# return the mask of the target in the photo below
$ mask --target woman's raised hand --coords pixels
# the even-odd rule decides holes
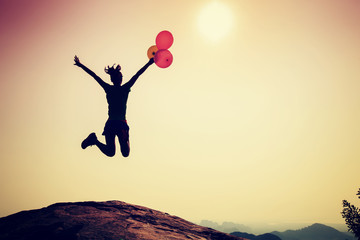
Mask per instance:
[[[74,65],[79,66],[81,65],[79,58],[75,55],[74,60],[75,61]]]

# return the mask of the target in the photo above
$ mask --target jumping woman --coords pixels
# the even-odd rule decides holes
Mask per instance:
[[[109,67],[109,66],[105,68],[105,72],[110,75],[111,81],[114,85],[111,85],[105,82],[93,72],[81,63],[78,57],[75,55],[74,61],[76,62],[73,64],[81,68],[96,80],[105,91],[108,104],[108,119],[105,125],[103,133],[101,134],[105,136],[106,144],[101,143],[97,138],[96,134],[92,133],[81,143],[81,147],[84,149],[95,144],[105,155],[111,157],[115,155],[115,137],[118,137],[121,148],[122,155],[125,157],[129,156],[130,151],[129,136],[129,127],[126,120],[126,112],[128,96],[131,88],[139,77],[150,65],[154,63],[154,59],[152,58],[126,83],[121,86],[123,78],[120,65]]]

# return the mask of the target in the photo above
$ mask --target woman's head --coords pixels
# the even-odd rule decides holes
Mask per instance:
[[[115,64],[111,67],[108,66],[104,69],[106,73],[110,75],[111,79],[111,80],[114,84],[115,85],[121,85],[123,76],[122,75],[121,71],[121,67],[122,66],[118,65],[115,67],[114,68]]]

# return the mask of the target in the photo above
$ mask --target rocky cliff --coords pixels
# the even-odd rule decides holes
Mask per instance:
[[[0,240],[10,240],[14,239],[21,240],[30,240],[34,239],[39,240],[88,240],[93,239],[110,240],[156,240],[204,239],[225,240],[239,240],[243,238],[233,236],[208,228],[199,226],[178,217],[144,207],[134,205],[119,201],[110,201],[106,202],[89,202],[59,203],[40,209],[20,212],[0,219]]]

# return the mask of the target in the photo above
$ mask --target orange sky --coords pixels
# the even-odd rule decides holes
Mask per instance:
[[[197,24],[199,13],[210,1],[84,1],[6,0],[0,2],[0,80],[0,111],[1,115],[0,136],[0,217],[22,210],[40,208],[61,201],[118,200],[150,207],[194,221],[205,219],[217,221],[284,223],[299,222],[343,223],[340,213],[342,200],[346,199],[358,204],[355,194],[359,186],[360,88],[360,13],[360,4],[357,0],[273,1],[222,1],[231,11],[234,20],[231,31],[216,43],[203,36]],[[170,50],[175,58],[173,64],[167,70],[152,66],[143,74],[130,93],[127,116],[130,127],[131,154],[124,160],[119,152],[114,158],[107,158],[94,147],[85,151],[80,148],[81,141],[93,130],[100,137],[107,117],[107,106],[104,92],[95,81],[73,65],[73,58],[76,53],[82,62],[106,81],[110,80],[103,70],[106,65],[121,63],[125,81],[147,62],[146,50],[154,43],[157,33],[165,29],[171,31],[176,39]]]

